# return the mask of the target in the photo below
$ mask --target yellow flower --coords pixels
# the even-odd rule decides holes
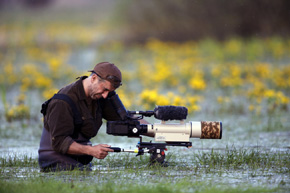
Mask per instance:
[[[26,100],[26,95],[23,93],[22,93],[18,96],[17,101],[17,103],[20,104],[24,104],[25,98]]]
[[[132,105],[134,101],[132,100],[132,96],[131,98],[129,93],[126,93],[122,90],[118,90],[117,95],[118,93],[119,97],[123,104],[126,109],[130,109],[130,108]]]
[[[255,106],[251,104],[248,106],[249,111],[251,111],[251,112],[255,110]]]
[[[240,76],[242,71],[240,66],[239,66],[235,64],[231,65],[230,66],[230,72],[232,77],[239,77]]]
[[[59,69],[59,66],[60,68],[62,61],[57,58],[51,58],[51,60],[50,58],[48,62],[49,68],[49,70],[54,71],[58,69]]]
[[[182,97],[178,96],[175,96],[172,102],[172,105],[175,106],[185,106],[185,101]]]
[[[42,93],[42,95],[46,101],[47,100],[50,99],[52,96],[58,92],[58,89],[54,88],[49,88],[51,89],[45,89]]]
[[[198,105],[192,105],[188,107],[188,113],[196,112],[201,110],[200,106]]]
[[[157,98],[156,103],[156,105],[161,106],[170,105],[170,100],[168,99],[169,98],[163,95],[161,95]]]
[[[264,93],[264,97],[269,98],[274,98],[276,95],[275,91],[270,89],[266,90]]]
[[[46,77],[42,76],[38,76],[37,78],[36,76],[35,85],[37,88],[48,88],[52,86],[52,80]]]
[[[259,77],[264,78],[268,78],[271,73],[270,72],[269,64],[265,63],[259,63],[254,65],[255,70],[257,73]]]
[[[190,79],[189,82],[190,87],[197,90],[204,90],[206,88],[206,84],[204,80],[200,77],[194,77]]]
[[[276,93],[277,98],[279,102],[279,103],[284,104],[288,104],[289,102],[289,98],[284,95],[284,94],[280,91]]]
[[[3,81],[7,80],[8,85],[12,85],[17,82],[17,79],[18,81],[16,74],[15,76],[14,68],[12,63],[7,63],[9,64],[4,65],[4,68],[3,73],[4,71],[3,77]]]
[[[5,116],[7,121],[10,122],[14,120],[18,120],[29,119],[30,117],[30,111],[29,107],[23,104],[20,104],[20,105],[9,107],[7,111],[5,112]]]
[[[222,73],[222,68],[220,66],[216,66],[212,68],[211,73],[214,77],[219,77]]]

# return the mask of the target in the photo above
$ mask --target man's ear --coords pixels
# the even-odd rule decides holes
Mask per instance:
[[[91,77],[91,83],[93,83],[96,79],[97,77],[94,73]]]

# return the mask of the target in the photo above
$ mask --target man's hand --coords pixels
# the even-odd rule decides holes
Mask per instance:
[[[114,152],[114,150],[113,150],[108,147],[112,147],[110,145],[102,144],[97,145],[93,146],[86,145],[82,145],[76,142],[73,142],[70,146],[67,153],[69,154],[82,155],[87,154],[99,159],[104,159],[108,154],[108,152]]]
[[[104,144],[100,144],[98,145],[92,146],[91,150],[89,154],[96,158],[100,159],[104,159],[108,154],[108,152],[114,152],[113,150],[108,147],[112,147],[109,145]]]

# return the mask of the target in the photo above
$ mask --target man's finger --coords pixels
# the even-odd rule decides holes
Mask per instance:
[[[104,144],[99,144],[103,147],[112,147],[110,145]]]
[[[104,151],[109,152],[114,152],[114,150],[109,148],[110,147],[106,147],[105,149],[104,147]]]
[[[111,146],[106,144],[102,144],[100,145],[104,148],[101,149],[107,152],[114,152],[114,150],[110,149]]]

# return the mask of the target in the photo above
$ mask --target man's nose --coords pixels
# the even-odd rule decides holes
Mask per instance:
[[[107,98],[107,97],[109,93],[109,91],[104,91],[102,94],[102,96],[104,99]]]

